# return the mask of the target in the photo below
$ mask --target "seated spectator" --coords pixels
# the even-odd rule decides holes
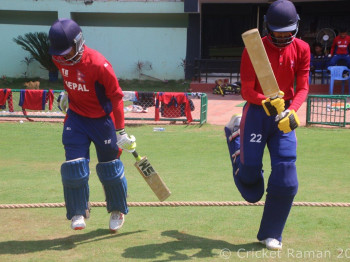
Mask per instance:
[[[311,72],[315,72],[315,70],[326,70],[329,64],[329,59],[327,55],[325,54],[324,49],[321,43],[317,42],[313,44],[311,51],[310,70]]]
[[[349,48],[350,42],[350,37],[347,32],[347,29],[343,28],[340,28],[338,36],[336,36],[333,42],[331,49],[331,55],[332,57],[330,61],[330,66],[334,66],[337,65],[340,60],[343,60],[346,64],[347,67],[350,68],[350,52]]]

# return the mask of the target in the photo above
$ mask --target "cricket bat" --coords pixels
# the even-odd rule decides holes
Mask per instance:
[[[168,188],[164,182],[158,174],[154,169],[148,160],[147,157],[140,157],[136,151],[132,153],[136,160],[135,166],[143,177],[149,186],[161,202],[168,198],[171,194],[170,190]]]
[[[278,94],[280,90],[267,55],[266,51],[262,42],[258,29],[254,28],[243,33],[242,38],[246,48],[254,69],[258,79],[263,92],[265,96],[272,99],[277,98]]]

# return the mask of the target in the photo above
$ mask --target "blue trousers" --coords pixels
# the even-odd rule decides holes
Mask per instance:
[[[347,55],[334,55],[331,59],[329,63],[330,66],[334,66],[337,65],[338,61],[341,60],[345,61],[347,67],[350,68],[350,56],[349,54]]]
[[[267,116],[262,106],[247,103],[244,108],[241,122],[240,145],[240,152],[241,150],[240,159],[241,163],[247,166],[258,166],[262,165],[263,156],[266,145],[267,146],[270,154],[271,162],[272,167],[282,162],[290,162],[294,163],[296,160],[296,154],[297,142],[294,130],[286,134],[280,131],[274,117]]]
[[[117,210],[125,214],[129,213],[126,200],[127,194],[127,182],[124,173],[124,168],[119,158],[121,152],[116,143],[117,141],[115,127],[112,119],[108,116],[96,119],[88,118],[79,115],[68,109],[62,136],[62,141],[65,149],[66,161],[62,166],[61,171],[62,179],[64,190],[67,213],[67,218],[70,219],[75,215],[82,215],[86,216],[85,210],[87,210],[89,198],[89,184],[88,186],[89,172],[90,146],[92,141],[95,146],[99,163],[97,172],[105,191],[108,213]]]
[[[268,181],[267,194],[263,215],[258,235],[258,240],[263,240],[267,238],[274,238],[281,241],[284,227],[291,208],[294,197],[297,193],[298,185],[297,175],[295,166],[297,142],[294,131],[285,134],[278,129],[278,124],[273,117],[267,116],[262,106],[246,103],[243,110],[240,128],[240,135],[232,141],[227,140],[230,153],[230,157],[240,149],[240,154],[231,159],[233,167],[233,174],[236,186],[245,200],[249,202],[256,202],[260,200],[264,193],[263,158],[266,146],[269,150],[271,162],[271,174]],[[226,136],[229,137],[230,132],[225,128]]]
[[[119,158],[120,152],[121,152],[116,144],[117,141],[116,136],[115,127],[112,119],[108,116],[96,119],[83,117],[68,109],[67,118],[64,124],[64,128],[62,137],[62,141],[65,149],[66,161],[83,157],[83,158],[90,159],[90,153],[89,149],[92,141],[94,144],[96,149],[98,161],[101,162],[107,162]]]

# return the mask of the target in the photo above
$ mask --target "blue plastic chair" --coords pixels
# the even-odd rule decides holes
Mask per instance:
[[[341,85],[342,90],[342,94],[344,94],[344,89],[345,81],[348,80],[349,86],[349,95],[350,93],[350,71],[348,67],[346,66],[329,66],[328,69],[330,72],[330,79],[329,94],[332,95],[333,95],[334,85],[335,80],[341,80],[342,82],[342,87]],[[349,75],[345,77],[344,77],[344,73],[346,73]]]
[[[329,83],[329,76],[327,68],[329,64],[329,58],[324,56],[312,56],[314,55],[311,56],[310,67],[314,69],[312,70],[310,70],[309,81],[310,85],[312,82],[312,78],[314,78],[314,82],[315,84],[316,76],[317,75],[321,75],[321,84],[324,84],[325,82]]]
[[[328,70],[326,69],[316,69],[313,71],[314,72],[310,71],[309,80],[309,84],[312,84],[312,78],[314,78],[314,82],[315,84],[316,74],[320,74],[321,76],[321,84],[324,84],[326,81],[328,85],[329,79]]]

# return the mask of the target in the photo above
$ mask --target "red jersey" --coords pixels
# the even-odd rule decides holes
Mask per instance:
[[[263,37],[262,40],[278,84],[281,91],[284,91],[284,100],[292,100],[292,102],[288,109],[297,111],[305,100],[309,90],[309,78],[310,56],[310,48],[307,43],[299,39],[295,38],[293,42],[287,46],[282,48],[276,46],[267,39],[267,37]],[[266,99],[261,88],[246,49],[244,49],[241,60],[240,75],[241,73],[241,93],[243,98],[250,103],[260,105],[262,104],[262,100]],[[294,88],[295,79],[296,81],[296,87],[294,91]]]
[[[81,59],[77,64],[68,66],[60,64],[54,61],[62,75],[64,83],[64,89],[67,91],[69,100],[69,109],[82,116],[92,118],[100,118],[113,113],[116,129],[124,128],[124,123],[123,94],[111,64],[107,61],[105,57],[98,52],[84,45],[84,51]]]
[[[336,54],[339,55],[345,55],[349,54],[350,36],[347,35],[345,38],[341,38],[338,34],[338,36],[336,36],[333,42],[331,49],[331,54],[332,56]]]

